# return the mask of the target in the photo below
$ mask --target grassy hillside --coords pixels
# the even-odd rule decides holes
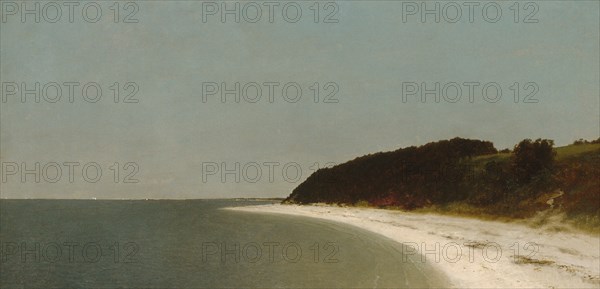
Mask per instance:
[[[561,214],[586,230],[598,231],[600,226],[600,143],[595,141],[554,148],[551,141],[522,142],[511,152],[499,153],[490,142],[455,138],[418,147],[412,147],[364,156],[334,167],[319,170],[296,188],[283,203],[321,203],[368,206],[409,210],[432,211],[468,215],[508,218],[524,218],[533,217],[541,213]],[[545,157],[542,149],[545,144],[546,148]]]

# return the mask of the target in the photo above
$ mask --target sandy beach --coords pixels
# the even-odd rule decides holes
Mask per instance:
[[[284,205],[276,204],[244,207],[228,208],[234,210],[259,213],[269,213],[295,215],[329,220],[349,224],[385,236],[402,244],[402,254],[413,257],[429,264],[446,275],[454,288],[600,288],[600,237],[568,230],[554,230],[550,227],[534,228],[525,224],[478,220],[477,219],[366,208]]]

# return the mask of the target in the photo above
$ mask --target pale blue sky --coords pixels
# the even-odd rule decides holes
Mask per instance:
[[[77,98],[73,104],[63,100],[56,103],[21,103],[13,96],[1,105],[1,161],[45,165],[49,162],[98,162],[103,170],[102,180],[94,184],[83,182],[76,171],[74,183],[69,183],[65,171],[61,180],[53,184],[29,181],[22,184],[17,173],[2,184],[2,198],[190,198],[286,196],[311,173],[314,163],[343,162],[365,154],[394,149],[457,136],[489,140],[499,148],[511,147],[524,138],[550,138],[560,146],[579,138],[596,139],[600,133],[599,1],[538,1],[537,24],[514,23],[508,4],[503,4],[503,17],[496,23],[488,23],[479,18],[473,24],[463,20],[455,24],[412,21],[403,24],[400,2],[389,1],[339,1],[338,24],[313,23],[309,2],[300,2],[305,14],[297,24],[280,20],[273,23],[220,23],[217,18],[202,24],[200,1],[139,1],[138,23],[114,23],[106,17],[112,13],[103,1],[105,17],[97,23],[33,23],[11,18],[0,24],[0,69],[2,82],[97,82],[103,89],[103,100],[92,104]],[[202,82],[298,82],[303,89],[303,98],[297,103],[288,103],[279,97],[269,104],[264,97],[257,103],[220,103],[216,97],[202,103]],[[487,103],[476,92],[475,103],[468,103],[465,95],[456,103],[420,103],[414,99],[402,103],[402,82],[498,82],[503,90],[503,98],[496,103]],[[223,184],[215,174],[202,181],[202,166],[204,162],[249,163],[279,162],[273,183],[268,180],[268,167],[264,166],[262,178],[256,183],[244,181],[235,184],[232,176]],[[139,84],[138,104],[114,104],[108,87],[115,82],[123,84],[129,80]],[[114,163],[136,162],[139,166],[138,184],[114,184],[109,166]],[[314,82],[339,84],[338,103],[313,103],[309,87]],[[510,86],[514,83],[536,82],[538,103],[514,103]],[[301,181],[285,182],[280,167],[294,161],[303,169]]]

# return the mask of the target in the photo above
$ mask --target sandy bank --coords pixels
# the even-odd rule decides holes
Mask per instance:
[[[402,243],[402,254],[421,254],[421,260],[428,263],[447,275],[453,287],[472,288],[600,288],[600,237],[574,232],[556,232],[528,227],[520,224],[486,221],[466,218],[362,208],[348,208],[324,206],[276,205],[228,208],[234,210],[261,213],[272,213],[294,215],[325,219],[350,224],[377,233]]]

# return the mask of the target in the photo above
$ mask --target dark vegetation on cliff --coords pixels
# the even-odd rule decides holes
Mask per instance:
[[[597,223],[600,213],[600,139],[593,141],[578,140],[570,146],[555,148],[552,140],[523,140],[511,150],[497,151],[491,142],[458,138],[425,144],[424,146],[403,148],[395,151],[366,155],[336,166],[318,170],[296,188],[283,203],[323,203],[345,205],[359,205],[410,210],[430,207],[445,208],[468,207],[484,214],[517,218],[530,217],[540,211],[549,210],[558,210],[573,218],[594,219]]]

